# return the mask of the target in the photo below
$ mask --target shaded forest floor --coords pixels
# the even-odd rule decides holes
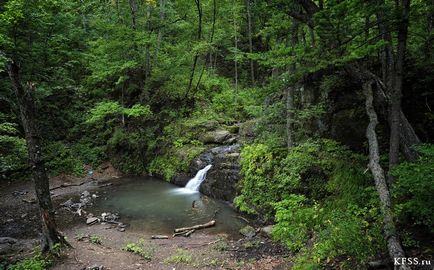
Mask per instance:
[[[86,225],[86,219],[61,208],[61,204],[71,197],[78,198],[84,190],[96,190],[100,187],[115,182],[119,174],[109,166],[105,166],[90,177],[82,178],[63,176],[50,179],[50,188],[66,186],[52,190],[52,194],[58,225],[73,248],[65,250],[62,256],[54,262],[50,269],[97,269],[102,266],[106,269],[265,269],[290,269],[290,259],[286,250],[263,235],[258,234],[252,238],[231,239],[227,234],[211,234],[204,230],[196,232],[189,237],[179,237],[157,240],[152,240],[151,236],[156,232],[141,231],[117,230],[115,225],[104,224]],[[0,214],[2,218],[0,224],[0,236],[16,238],[20,242],[11,249],[12,255],[0,254],[0,260],[14,261],[20,259],[30,257],[34,248],[38,244],[39,222],[32,181],[16,181],[8,183],[3,183],[0,189]],[[140,249],[141,255],[124,250],[129,243]]]

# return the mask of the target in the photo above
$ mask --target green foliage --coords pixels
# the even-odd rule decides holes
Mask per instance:
[[[319,215],[324,211],[316,203],[312,206],[306,206],[303,202],[307,199],[302,195],[291,194],[288,199],[275,203],[275,208],[276,212],[275,219],[277,225],[273,229],[273,238],[280,240],[284,240],[287,247],[294,252],[299,250],[306,245],[305,244],[309,238],[312,230],[319,225],[318,219],[320,219]]]
[[[33,258],[23,260],[11,265],[7,266],[5,270],[46,270],[51,265],[51,261],[43,258],[42,255],[38,254],[32,257]]]
[[[101,245],[102,243],[102,242],[101,238],[97,235],[90,235],[89,240],[90,242],[94,244]]]
[[[184,264],[191,264],[193,260],[191,253],[187,250],[179,248],[174,255],[171,256],[165,259],[165,263]]]
[[[164,155],[158,156],[151,161],[148,167],[148,171],[151,175],[160,176],[167,181],[172,180],[176,173],[181,172],[187,172],[189,168],[189,165],[192,159],[200,154],[205,148],[201,146],[190,145],[182,146],[180,143],[177,147],[175,143],[177,149],[169,148],[170,152]]]
[[[141,117],[146,119],[150,117],[152,113],[149,107],[150,106],[146,106],[138,104],[133,105],[131,108],[124,108],[116,102],[112,101],[106,101],[95,104],[95,107],[90,110],[90,113],[86,121],[86,123],[90,124],[94,124],[99,123],[100,125],[104,124],[102,123],[109,124],[114,121],[118,118],[123,114],[129,117],[136,118]]]
[[[146,260],[151,260],[155,252],[154,248],[149,248],[145,249],[144,245],[144,241],[145,240],[141,239],[136,243],[129,243],[123,248],[121,249],[138,255],[139,255],[145,259]]]
[[[434,156],[434,144],[426,144],[415,147],[420,154],[420,158],[414,162],[403,161],[400,165],[396,166],[392,173],[397,179],[393,186],[392,193],[395,203],[395,212],[402,220],[408,223],[420,224],[431,230],[434,225],[434,199],[432,195],[434,192],[434,168],[433,164]]]
[[[10,172],[24,170],[27,166],[27,150],[26,143],[25,139],[21,138],[17,129],[17,125],[11,121],[14,120],[10,118],[6,115],[0,112],[0,154],[0,174],[4,175]]]
[[[243,178],[241,182],[241,195],[235,199],[235,204],[243,211],[256,214],[267,220],[276,222],[273,231],[274,239],[281,241],[293,252],[298,252],[296,269],[305,269],[304,266],[311,265],[312,269],[319,269],[327,263],[341,256],[351,258],[351,265],[363,265],[370,257],[384,248],[381,235],[381,219],[376,194],[369,180],[363,173],[364,158],[353,153],[334,141],[321,139],[323,140],[310,140],[292,148],[286,153],[284,149],[275,148],[262,144],[256,144],[244,146],[241,154],[241,166]],[[314,245],[307,249],[309,241],[314,241]]]
[[[45,151],[46,153],[44,157],[46,161],[46,165],[51,175],[58,175],[62,173],[67,173],[72,174],[78,176],[83,175],[84,171],[84,165],[79,156],[76,155],[71,148],[65,144],[61,142],[55,142],[50,144],[45,147]]]

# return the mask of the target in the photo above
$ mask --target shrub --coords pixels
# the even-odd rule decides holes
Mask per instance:
[[[136,243],[129,243],[123,248],[121,249],[138,255],[139,255],[145,259],[147,260],[151,260],[153,255],[155,251],[154,248],[150,248],[146,249],[144,247],[144,241],[145,240],[141,239]]]
[[[46,165],[51,175],[58,175],[62,173],[69,173],[78,176],[83,175],[84,171],[83,163],[79,156],[75,155],[69,146],[61,142],[55,142],[47,145],[44,150],[45,154]]]
[[[191,253],[189,251],[179,248],[181,249],[177,249],[176,254],[173,255],[167,258],[166,258],[165,262],[168,263],[172,263],[179,264],[177,263],[184,264],[190,264],[193,260]]]
[[[26,143],[25,139],[18,136],[17,124],[9,122],[5,114],[0,113],[0,121],[3,121],[0,124],[0,173],[1,175],[16,171],[23,170],[27,167],[27,150]]]
[[[38,254],[33,257],[32,258],[23,260],[11,265],[7,266],[6,270],[43,270],[47,269],[51,265],[51,261],[43,258],[40,254]]]
[[[296,253],[294,269],[320,269],[331,263],[346,267],[362,267],[368,258],[384,250],[385,244],[383,240],[381,228],[381,217],[378,204],[378,198],[371,179],[363,173],[366,159],[353,153],[334,141],[322,139],[307,141],[289,150],[276,148],[263,144],[246,145],[241,151],[241,170],[243,178],[240,183],[241,193],[234,202],[241,210],[259,215],[269,222],[274,221],[275,225],[272,234],[274,239],[283,242],[291,251]]]
[[[433,164],[434,156],[434,144],[427,144],[416,147],[421,156],[416,162],[410,162],[406,161],[395,167],[392,173],[397,179],[392,188],[392,193],[395,203],[395,213],[399,216],[402,221],[406,221],[411,224],[413,223],[423,225],[432,230],[433,234],[434,220],[434,168]]]

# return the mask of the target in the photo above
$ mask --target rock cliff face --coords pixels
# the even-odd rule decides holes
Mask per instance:
[[[240,177],[240,168],[239,164],[240,150],[240,144],[233,144],[231,145],[225,145],[211,148],[192,160],[189,173],[184,173],[176,175],[173,180],[176,185],[185,186],[189,179],[193,177],[196,172],[201,169],[210,164],[214,166],[209,170],[206,178],[200,187],[200,192],[208,196],[219,199],[228,201],[232,201],[236,194],[236,189],[237,183]]]
[[[236,194],[236,189],[237,183],[240,177],[240,167],[239,163],[240,153],[240,146],[237,144],[234,145],[224,146],[213,148],[203,156],[204,160],[197,162],[196,160],[196,164],[200,163],[201,164],[208,160],[210,156],[213,166],[208,173],[206,178],[200,187],[200,191],[204,194],[215,198],[233,202],[232,201]],[[197,157],[200,161],[201,156]]]

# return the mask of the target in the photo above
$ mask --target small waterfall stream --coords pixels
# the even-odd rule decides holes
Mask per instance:
[[[185,188],[192,191],[198,191],[201,184],[206,178],[206,176],[207,172],[211,169],[212,165],[208,165],[202,169],[198,171],[194,178],[190,179],[188,183],[186,184]]]

